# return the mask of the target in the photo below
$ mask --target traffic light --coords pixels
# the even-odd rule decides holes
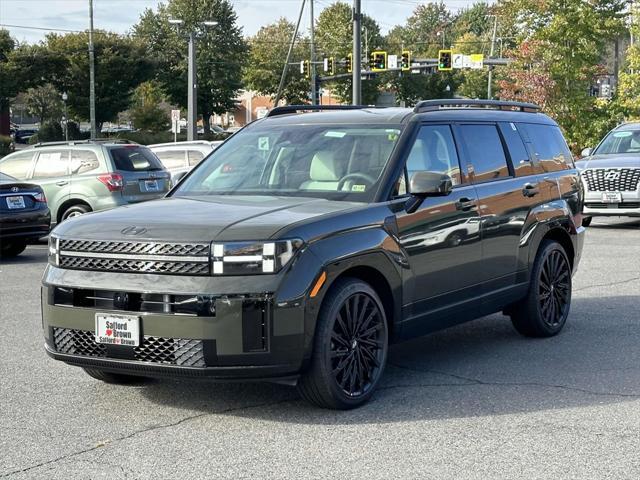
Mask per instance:
[[[405,50],[403,50],[402,53],[401,57],[401,61],[400,68],[401,66],[401,71],[409,71],[411,68],[411,51]]]
[[[331,76],[335,75],[334,58],[335,57],[330,57],[328,58],[324,58],[323,61],[324,72],[326,72]]]
[[[348,73],[352,73],[352,55],[353,54],[349,53],[346,59],[346,68]]]
[[[300,73],[306,78],[310,78],[310,65],[309,60],[304,60],[300,62]]]
[[[387,66],[387,51],[375,51],[371,53],[371,71],[382,71],[386,70]]]
[[[439,54],[438,69],[440,71],[448,71],[452,70],[452,50],[439,50]]]

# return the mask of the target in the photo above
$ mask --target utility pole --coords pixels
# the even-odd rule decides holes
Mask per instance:
[[[361,42],[361,0],[354,0],[353,15],[353,42],[352,65],[352,92],[352,105],[361,105]]]
[[[291,57],[292,52],[298,32],[304,10],[306,0],[302,0],[299,14],[298,19],[291,40],[282,73],[278,89],[277,94],[274,100],[274,107],[277,107],[281,97],[285,82],[288,68]]]
[[[89,0],[89,14],[90,18],[89,39],[89,46],[90,90],[89,94],[90,120],[90,137],[93,141],[97,136],[96,116],[95,103],[95,63],[93,37],[93,0]]]
[[[497,32],[497,19],[498,19],[497,15],[493,15],[494,19],[494,23],[492,37],[490,53],[490,58],[492,58],[494,54],[495,45]],[[487,99],[492,99],[492,77],[493,67],[489,66],[488,78],[487,93]]]
[[[196,63],[196,55],[195,32],[191,31],[189,34],[188,53],[188,104],[187,127],[187,141],[193,141],[197,139],[197,86]]]
[[[310,72],[311,90],[312,104],[314,105],[318,104],[317,99],[315,59],[314,32],[315,28],[314,25],[314,0],[310,0],[309,5],[310,3],[310,61],[309,66]]]

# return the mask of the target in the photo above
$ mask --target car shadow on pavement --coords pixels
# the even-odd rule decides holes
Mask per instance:
[[[464,418],[563,409],[628,401],[640,398],[640,319],[638,315],[639,295],[593,298],[575,298],[568,324],[560,335],[547,339],[528,339],[516,334],[507,317],[494,315],[432,335],[395,345],[391,348],[386,371],[376,393],[368,404],[358,409],[344,412],[318,409],[302,401],[293,388],[265,383],[222,383],[164,380],[151,382],[140,389],[141,394],[152,403],[211,414],[230,415],[276,422],[330,425],[405,422],[413,419]]]
[[[46,245],[38,245],[36,246],[29,246],[24,252],[17,256],[8,258],[0,258],[0,267],[3,265],[7,265],[34,264],[39,263],[43,265],[43,270],[47,262],[47,249]]]
[[[600,222],[597,216],[593,221],[593,223],[587,228],[602,229],[640,229],[640,219],[630,218],[624,219],[620,219],[617,223],[610,222],[606,223]]]

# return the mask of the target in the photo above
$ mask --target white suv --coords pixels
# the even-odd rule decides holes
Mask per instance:
[[[171,174],[173,184],[177,183],[181,178],[204,158],[220,145],[223,141],[203,141],[180,142],[149,145],[149,147],[161,161],[164,166]]]

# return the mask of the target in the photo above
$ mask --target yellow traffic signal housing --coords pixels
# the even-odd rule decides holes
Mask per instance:
[[[452,50],[448,49],[449,50],[439,50],[438,71],[449,71],[453,69],[452,64]]]
[[[334,57],[327,57],[329,58],[324,58],[323,62],[324,66],[324,70],[327,74],[331,76],[335,75],[335,66]]]
[[[402,52],[401,59],[400,68],[401,66],[401,71],[409,71],[411,68],[411,51],[407,50],[403,50]]]
[[[375,51],[371,53],[371,71],[385,71],[387,68],[387,51]]]
[[[309,60],[304,60],[300,62],[300,73],[306,78],[310,78],[310,65]]]
[[[352,55],[353,54],[349,53],[346,59],[346,68],[348,73],[352,73]]]

